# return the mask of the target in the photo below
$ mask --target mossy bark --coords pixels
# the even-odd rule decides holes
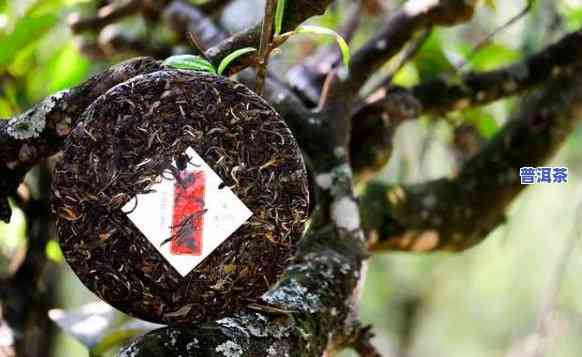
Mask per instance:
[[[466,163],[456,177],[409,186],[371,182],[361,196],[364,227],[371,240],[371,248],[377,250],[405,250],[422,251],[445,250],[463,250],[478,244],[503,221],[507,206],[526,186],[521,184],[519,173],[520,167],[544,165],[561,146],[580,118],[582,107],[582,88],[579,84],[582,77],[580,67],[562,69],[568,74],[555,80],[539,91],[522,99],[519,110],[510,123],[505,126],[480,153]]]

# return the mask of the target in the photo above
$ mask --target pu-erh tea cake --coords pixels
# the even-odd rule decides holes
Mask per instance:
[[[278,278],[294,253],[308,213],[307,175],[300,151],[289,129],[279,116],[266,102],[243,85],[225,77],[194,71],[164,70],[131,79],[111,89],[91,104],[67,140],[62,160],[56,167],[53,188],[53,209],[56,215],[58,235],[66,260],[83,283],[99,297],[125,313],[149,321],[173,325],[188,324],[220,318],[256,301]]]

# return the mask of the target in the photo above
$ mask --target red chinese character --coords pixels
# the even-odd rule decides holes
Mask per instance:
[[[204,214],[205,176],[203,171],[197,171],[195,172],[184,172],[180,173],[174,189],[174,206],[172,224],[171,253],[175,255],[189,255],[200,256],[202,252],[202,245]]]

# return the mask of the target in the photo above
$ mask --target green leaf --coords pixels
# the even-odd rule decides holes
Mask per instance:
[[[559,14],[566,19],[566,26],[568,31],[574,31],[578,29],[582,23],[582,7],[576,6],[571,6],[564,4],[558,9],[560,10]]]
[[[485,6],[492,10],[496,10],[496,7],[495,0],[484,0]]]
[[[114,347],[126,344],[134,338],[139,335],[144,333],[144,331],[136,329],[121,329],[104,336],[101,340],[92,350],[92,354],[99,356],[104,354],[110,350]]]
[[[286,0],[278,0],[275,15],[275,35],[279,35],[282,31],[282,27],[283,23],[284,13],[286,5]]]
[[[486,110],[481,108],[475,109],[470,109],[463,112],[462,115],[464,119],[464,122],[470,123],[475,126],[483,137],[487,139],[491,139],[500,129],[499,125],[495,119],[493,115]]]
[[[61,49],[51,61],[47,64],[48,68],[51,68],[49,80],[47,84],[48,93],[53,93],[76,85],[85,79],[90,69],[90,62],[80,54],[77,48],[71,43]]]
[[[477,127],[479,131],[482,136],[488,139],[490,139],[498,132],[500,128],[498,123],[496,121],[493,116],[489,115],[487,115],[477,122]]]
[[[248,47],[240,49],[239,49],[231,53],[222,60],[218,68],[218,75],[222,75],[228,66],[234,61],[238,58],[246,54],[256,51],[256,48]]]
[[[322,35],[331,36],[335,37],[341,52],[344,65],[349,68],[350,58],[351,58],[349,46],[343,37],[334,31],[330,29],[322,27],[309,25],[304,25],[297,28],[294,32],[297,33],[304,33]]]
[[[508,65],[521,59],[521,53],[518,51],[502,44],[498,43],[490,43],[479,49],[469,60],[470,69],[484,71],[492,70],[500,67],[501,66]],[[466,56],[472,53],[473,49],[472,47],[461,44],[458,50]]]
[[[442,30],[436,29],[431,32],[429,37],[422,46],[415,57],[414,63],[418,72],[420,81],[427,81],[436,78],[445,72],[450,71],[453,67],[446,54],[443,44],[446,44],[446,34],[442,34]]]
[[[162,66],[170,67],[178,69],[190,70],[197,71],[207,72],[211,73],[216,74],[216,70],[212,64],[208,61],[200,56],[194,55],[176,55],[168,58],[162,62]]]
[[[103,335],[101,339],[91,350],[92,353],[97,356],[104,355],[113,348],[117,348],[130,342],[138,336],[143,335],[151,331],[164,327],[163,325],[156,324],[141,320],[135,319],[130,319],[129,321],[107,331],[107,333]]]
[[[14,30],[4,35],[0,35],[0,67],[10,64],[14,59],[23,49],[39,40],[51,27],[56,24],[58,17],[54,14],[43,14],[45,15],[27,16],[18,20],[14,27]]]
[[[56,241],[52,240],[47,243],[47,244],[45,248],[47,258],[52,261],[56,263],[61,263],[64,261],[64,257],[59,245]]]
[[[412,63],[408,63],[401,69],[396,73],[393,79],[393,83],[398,85],[405,86],[411,86],[415,84],[419,83],[419,76],[418,72],[416,68]]]

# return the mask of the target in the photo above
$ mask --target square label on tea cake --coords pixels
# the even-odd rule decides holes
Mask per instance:
[[[252,213],[222,180],[193,149],[189,148],[186,153],[190,159],[187,167],[174,178],[164,176],[159,184],[152,185],[153,192],[138,195],[123,207],[129,218],[179,274],[185,276],[251,217]]]

